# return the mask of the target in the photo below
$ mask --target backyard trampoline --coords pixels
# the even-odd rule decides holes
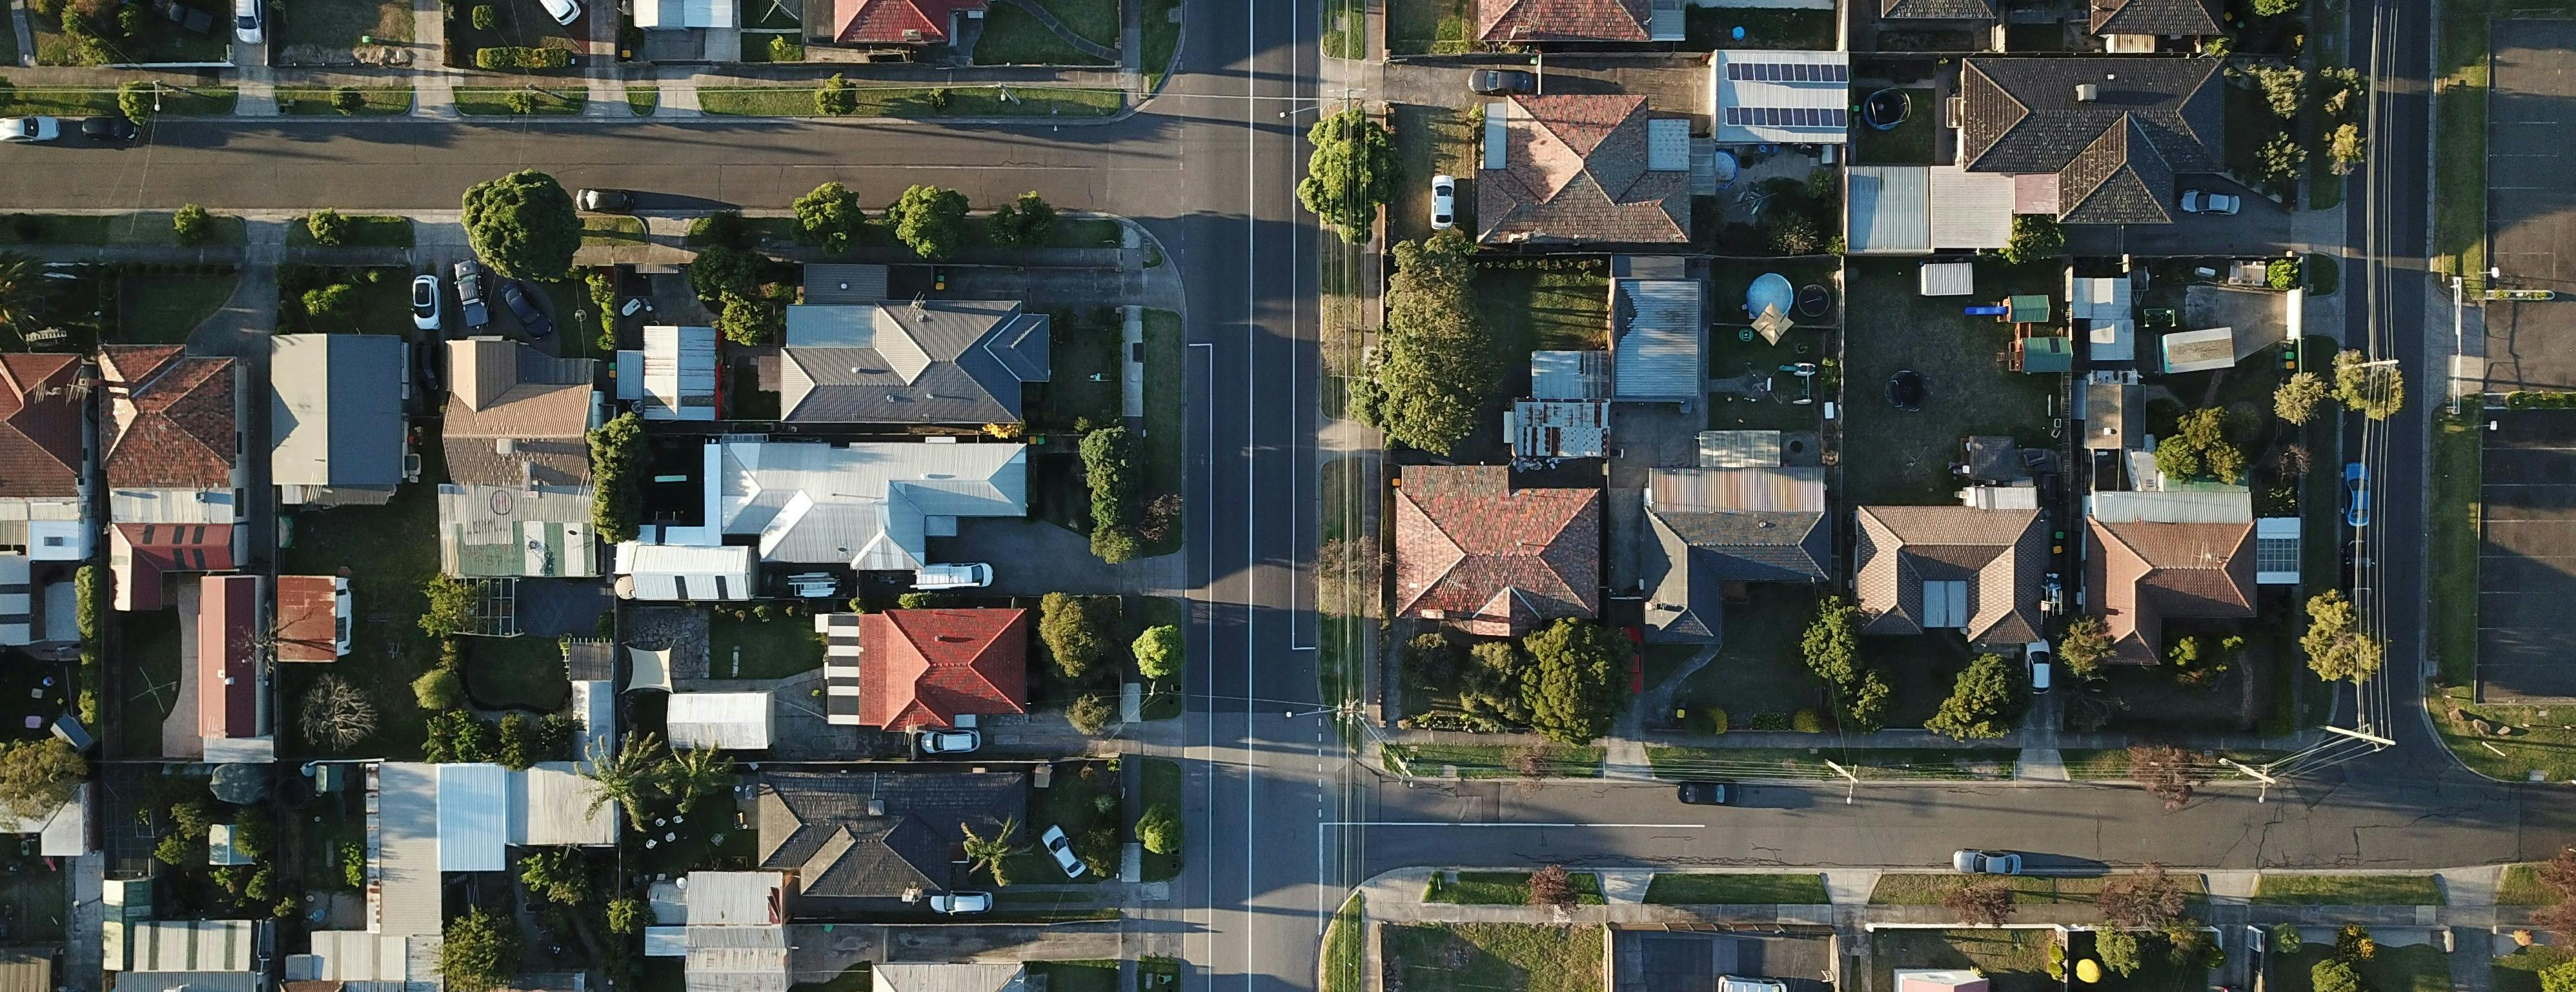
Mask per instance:
[[[1882,131],[1893,130],[1904,122],[1910,115],[1911,99],[1902,89],[1891,87],[1877,90],[1863,100],[1861,118],[1873,129]]]

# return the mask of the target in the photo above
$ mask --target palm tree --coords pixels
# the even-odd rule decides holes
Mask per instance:
[[[614,802],[623,807],[634,825],[640,828],[646,816],[644,804],[660,786],[660,774],[664,763],[662,742],[654,734],[646,733],[628,739],[622,749],[612,755],[603,746],[595,747],[588,756],[589,768],[584,774],[597,785],[584,816],[594,816],[603,805]]]
[[[16,253],[0,254],[0,327],[17,331],[22,335],[36,328],[40,319],[38,315],[47,288],[41,265],[32,257]]]
[[[997,888],[1010,884],[1005,872],[1006,861],[1029,850],[1028,845],[1016,842],[1012,839],[1018,828],[1016,817],[1005,817],[990,838],[979,835],[970,824],[960,823],[965,838],[963,848],[971,871],[979,868],[989,872]]]
[[[692,808],[702,798],[723,793],[733,788],[736,775],[735,763],[715,749],[687,749],[675,751],[659,768],[660,788],[664,793],[676,799],[682,812]]]

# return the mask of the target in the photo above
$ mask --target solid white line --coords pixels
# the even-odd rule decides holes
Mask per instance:
[[[1609,829],[1707,829],[1705,823],[1603,823],[1581,822],[1463,822],[1441,821],[1325,821],[1318,826],[1337,827],[1429,827],[1452,828],[1564,828]]]
[[[1260,102],[1251,99],[1258,91],[1258,21],[1260,14],[1258,0],[1246,0],[1247,44],[1245,52],[1246,198],[1246,325],[1244,333],[1246,372],[1246,433],[1243,451],[1246,474],[1246,558],[1244,570],[1244,692],[1255,693],[1254,677],[1257,546],[1255,541],[1258,491],[1257,478],[1257,354],[1257,233],[1259,221],[1256,162],[1259,131],[1255,118]],[[1247,707],[1244,716],[1243,896],[1247,909],[1255,891],[1254,863],[1255,781],[1261,772],[1257,766],[1252,711]],[[1252,965],[1254,926],[1245,918],[1241,967],[1245,992],[1251,992],[1257,968]]]

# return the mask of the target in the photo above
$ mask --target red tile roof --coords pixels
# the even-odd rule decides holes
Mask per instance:
[[[1649,113],[1646,97],[1636,95],[1576,94],[1510,97],[1506,104],[1504,168],[1479,168],[1477,186],[1479,243],[1508,243],[1525,240],[1667,243],[1689,241],[1691,213],[1687,171],[1649,170]]]
[[[199,734],[204,737],[245,738],[259,736],[256,721],[257,682],[255,660],[258,578],[246,575],[211,575],[201,577],[197,640],[199,666],[196,681]]]
[[[987,10],[987,0],[836,0],[833,17],[839,26],[833,41],[842,44],[879,43],[945,43],[949,41],[949,29],[953,15],[958,12]],[[917,32],[917,37],[906,37],[906,30]]]
[[[279,575],[276,580],[277,661],[286,662],[332,662],[338,658],[337,579],[331,576]]]
[[[1566,617],[1595,617],[1599,612],[1601,571],[1601,494],[1598,489],[1512,488],[1506,466],[1418,466],[1406,468],[1398,488],[1396,562],[1398,613],[1403,616],[1448,621],[1471,633],[1498,636],[1518,634],[1541,622]]]
[[[2088,598],[2088,612],[2102,620],[2115,648],[2112,661],[2154,665],[2164,660],[2163,621],[2180,618],[2209,619],[2242,618],[2255,616],[2254,523],[2110,523],[2088,517],[2094,551],[2086,562],[2086,588],[2097,592]]]
[[[1030,623],[1026,609],[930,609],[885,611],[860,617],[860,724],[892,730],[952,727],[959,714],[990,715],[1026,712],[1026,654]]]
[[[80,466],[84,455],[82,402],[75,394],[80,358],[71,354],[0,354],[0,496],[21,497],[77,496]]]
[[[165,604],[164,576],[173,572],[228,571],[237,567],[231,556],[232,524],[152,524],[118,523],[111,526],[111,560],[119,569],[118,609],[143,610],[158,609]]]
[[[1487,43],[1554,39],[1597,41],[1651,41],[1651,8],[1644,0],[1479,0],[1476,6],[1478,37]]]
[[[113,415],[105,462],[110,486],[135,488],[230,489],[236,442],[236,396],[232,359],[187,357],[175,346],[102,346],[99,357]]]

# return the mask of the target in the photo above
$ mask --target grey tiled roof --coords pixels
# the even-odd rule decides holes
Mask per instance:
[[[2120,34],[2137,34],[2167,36],[2209,36],[2223,33],[2216,10],[2208,0],[2093,0],[2090,19],[2090,32],[2097,35]]]
[[[757,805],[761,869],[795,872],[800,895],[819,897],[895,897],[914,887],[931,893],[947,890],[952,862],[963,839],[961,824],[989,836],[1004,818],[1025,818],[1026,776],[1020,773],[909,772],[866,774],[771,773],[760,777]],[[883,802],[884,816],[870,814],[871,799]]]
[[[2169,221],[2174,174],[2220,171],[2224,95],[2216,60],[2119,57],[1969,58],[1963,69],[1965,167],[1970,171],[2015,174],[2060,173],[2062,219],[2079,222],[2157,223]],[[2093,99],[2078,99],[2079,86],[2093,87]]]
[[[1894,20],[1921,19],[1961,20],[1966,19],[1993,19],[1999,14],[1993,0],[1881,0],[1881,18]]]
[[[917,304],[891,301],[864,304],[790,307],[781,364],[781,401],[784,420],[799,422],[963,424],[1019,422],[1022,418],[1022,384],[1050,379],[1050,320],[1046,315],[1025,313],[1017,302],[935,300]]]
[[[2109,128],[2061,171],[2060,220],[2078,223],[2170,223],[2172,218],[2163,201],[2173,195],[2173,176],[2163,157],[2155,152],[2136,117]]]
[[[1706,562],[1708,574],[1719,581],[1820,581],[1830,578],[1831,534],[1822,512],[1761,512],[1749,511],[1681,512],[1649,509],[1649,516],[1658,530],[1668,530],[1693,550],[1692,558]]]

